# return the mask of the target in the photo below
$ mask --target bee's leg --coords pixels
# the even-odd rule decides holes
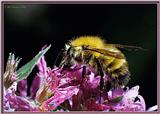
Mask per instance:
[[[104,74],[103,69],[99,60],[96,58],[96,62],[98,67],[98,71],[101,77],[100,82],[100,90],[102,90],[104,85],[104,78],[103,80]]]
[[[85,63],[82,68],[82,81],[85,77],[86,73],[86,63],[87,65],[90,61],[92,57],[92,55],[88,56],[88,57],[83,60],[85,60],[84,63]]]
[[[98,71],[101,77],[100,80],[100,98],[99,103],[101,103],[101,99],[102,93],[101,93],[103,89],[104,85],[104,78],[103,80],[104,74],[103,69],[100,62],[97,58],[95,58],[96,60],[97,65],[98,69]]]
[[[86,67],[87,66],[83,65],[82,70],[82,81],[85,77],[86,73]]]
[[[62,68],[69,68],[71,65],[71,57],[67,55],[68,56],[64,56],[61,61],[58,67],[60,68],[64,67]]]

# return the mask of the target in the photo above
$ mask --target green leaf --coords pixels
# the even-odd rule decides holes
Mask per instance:
[[[48,47],[41,51],[30,61],[26,64],[20,68],[18,69],[17,73],[17,77],[16,81],[19,81],[24,79],[28,77],[28,76],[32,71],[34,67],[35,67],[38,60],[50,49],[51,45],[48,46]]]
[[[117,97],[111,100],[111,103],[116,103],[122,100],[123,96],[118,96],[120,97]]]

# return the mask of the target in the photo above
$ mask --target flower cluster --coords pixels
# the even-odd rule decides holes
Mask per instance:
[[[4,73],[3,104],[3,108],[4,112],[21,111],[35,111],[39,112],[43,111],[47,112],[56,111],[107,111],[105,112],[114,111],[118,112],[125,111],[130,112],[138,111],[142,112],[143,111],[153,111],[157,109],[157,105],[147,110],[146,109],[145,102],[143,98],[139,93],[139,87],[138,85],[134,87],[130,88],[124,89],[120,87],[115,88],[108,91],[100,91],[99,86],[101,76],[95,76],[95,74],[88,66],[86,69],[86,73],[85,78],[82,78],[82,71],[83,69],[81,65],[72,66],[69,68],[60,68],[56,66],[52,69],[48,67],[44,56],[41,56],[36,63],[39,70],[32,82],[31,88],[28,88],[27,83],[27,79],[23,79],[16,82],[17,76],[16,68],[19,62],[19,59],[15,59],[14,55],[11,54],[8,60],[6,72]],[[105,74],[104,79],[106,82],[109,81],[107,76]],[[26,94],[28,89],[31,95]]]

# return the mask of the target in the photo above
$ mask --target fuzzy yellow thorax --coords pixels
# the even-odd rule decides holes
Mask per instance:
[[[104,46],[105,43],[103,42],[105,41],[100,38],[101,37],[94,36],[83,36],[79,37],[75,39],[74,38],[71,42],[71,45],[75,46],[79,46],[86,45],[87,46],[88,45],[92,47],[99,48],[103,49],[105,45]]]

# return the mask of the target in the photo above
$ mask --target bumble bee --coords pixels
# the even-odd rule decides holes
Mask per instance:
[[[83,66],[82,76],[84,79],[85,75],[86,65],[87,65],[95,69],[96,73],[96,74],[101,76],[100,83],[100,88],[102,91],[105,86],[104,78],[104,74],[107,74],[110,78],[112,83],[110,84],[110,88],[113,87],[121,86],[121,87],[126,85],[128,82],[130,78],[130,74],[128,66],[128,63],[125,56],[119,49],[120,48],[124,48],[126,47],[138,49],[140,47],[133,46],[129,46],[117,44],[110,44],[105,42],[101,37],[93,36],[83,36],[79,37],[69,41],[66,45],[65,43],[64,55],[63,59],[61,61],[60,66],[62,67],[71,66],[77,64],[82,64]]]

